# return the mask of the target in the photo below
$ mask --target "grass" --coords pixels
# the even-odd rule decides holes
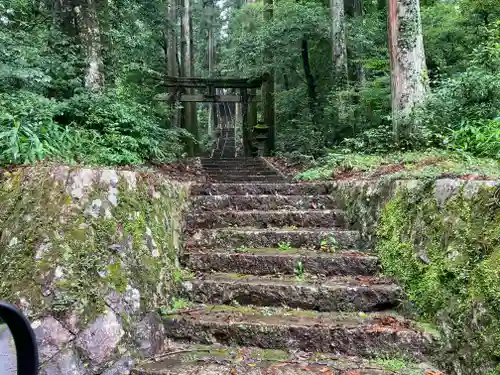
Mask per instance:
[[[448,177],[463,177],[481,179],[500,179],[500,160],[473,157],[467,154],[440,150],[429,150],[424,152],[400,152],[382,155],[362,154],[358,153],[346,154],[332,153],[325,158],[315,167],[297,174],[294,179],[303,181],[314,180],[325,180],[333,178],[347,179],[349,178],[366,179],[385,176],[395,179],[414,179]]]

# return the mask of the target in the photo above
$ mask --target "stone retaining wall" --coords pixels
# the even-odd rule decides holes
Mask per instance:
[[[180,275],[177,258],[182,246],[181,240],[184,212],[188,205],[189,185],[169,181],[157,175],[126,171],[61,167],[38,167],[22,169],[3,175],[0,184],[0,274],[0,298],[19,306],[31,321],[38,340],[42,366],[41,375],[123,374],[138,358],[151,356],[163,349],[163,327],[155,309],[168,304]]]

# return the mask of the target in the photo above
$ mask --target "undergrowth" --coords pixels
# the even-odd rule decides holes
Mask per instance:
[[[389,176],[394,179],[432,178],[445,177],[459,177],[469,175],[479,178],[500,178],[500,160],[474,157],[464,152],[459,153],[451,151],[433,149],[423,152],[397,152],[386,154],[338,153],[332,153],[318,162],[318,166],[299,173],[295,176],[295,180],[321,180],[333,178],[347,178],[351,177],[364,178],[373,178],[381,176]]]

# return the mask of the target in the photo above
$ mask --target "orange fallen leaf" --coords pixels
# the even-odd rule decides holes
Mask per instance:
[[[361,375],[360,373],[356,371],[355,371],[352,370],[348,371],[346,375]]]
[[[237,374],[237,373],[236,369],[232,368],[234,369],[231,369],[231,374],[233,375]]]
[[[288,363],[286,362],[282,363],[280,363],[272,365],[273,368],[282,367],[288,365]]]
[[[434,371],[427,369],[426,371],[425,369],[425,374],[428,375],[444,375],[444,373],[440,371]]]
[[[328,372],[328,367],[324,367],[320,369],[320,372],[324,372],[322,373]]]

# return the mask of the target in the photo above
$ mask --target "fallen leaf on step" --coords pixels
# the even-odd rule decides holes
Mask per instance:
[[[233,375],[237,374],[237,373],[236,369],[232,368],[234,369],[231,369],[231,374]]]
[[[425,374],[428,375],[444,375],[444,373],[440,371],[434,371],[427,369],[426,371],[425,369]]]
[[[281,363],[272,365],[273,368],[282,367],[288,365],[288,363],[284,362],[286,363]]]

